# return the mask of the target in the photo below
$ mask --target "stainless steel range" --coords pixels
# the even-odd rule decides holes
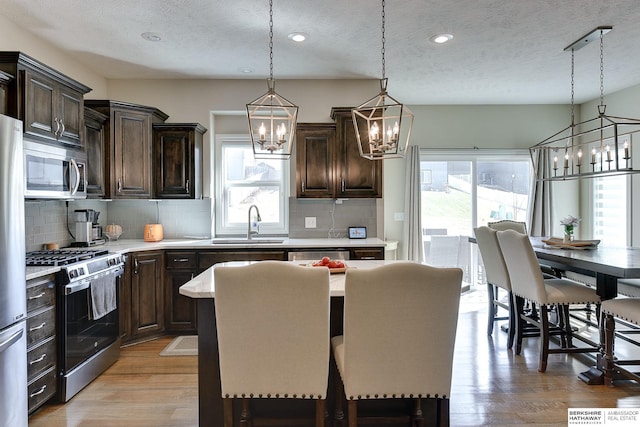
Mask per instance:
[[[120,351],[119,326],[119,281],[124,271],[125,255],[108,253],[105,249],[70,248],[51,251],[41,251],[27,253],[27,265],[62,266],[57,278],[57,327],[59,374],[58,398],[65,403],[118,359]]]

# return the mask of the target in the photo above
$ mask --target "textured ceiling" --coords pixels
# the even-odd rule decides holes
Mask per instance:
[[[386,75],[389,79],[388,92],[399,101],[409,104],[518,104],[569,103],[571,54],[563,49],[598,26],[611,25],[614,29],[604,37],[605,94],[640,83],[640,0],[388,0],[386,4]],[[170,78],[263,79],[269,76],[268,0],[1,0],[0,13],[10,20],[68,52],[83,64],[108,78]],[[372,0],[273,0],[274,38],[274,75],[275,79],[356,79],[381,77],[381,1]],[[600,50],[597,42],[575,52],[575,100],[581,102],[597,98],[600,93]],[[428,37],[441,32],[454,33],[455,39],[447,45],[433,45]],[[286,37],[292,31],[303,31],[311,37],[304,44],[295,44]],[[143,32],[155,32],[163,38],[154,44],[140,37]],[[244,75],[243,67],[255,71]]]

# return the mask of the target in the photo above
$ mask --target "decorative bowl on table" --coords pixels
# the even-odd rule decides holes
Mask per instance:
[[[109,240],[110,241],[117,241],[118,239],[121,235],[123,231],[121,226],[115,224],[111,224],[106,226],[103,232],[103,236],[104,234]]]

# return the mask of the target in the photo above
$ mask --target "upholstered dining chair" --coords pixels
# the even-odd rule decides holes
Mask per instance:
[[[332,338],[331,343],[340,381],[336,381],[336,422],[343,419],[343,399],[348,402],[348,427],[357,427],[359,418],[357,402],[366,399],[414,399],[414,412],[401,419],[407,424],[411,418],[417,424],[421,416],[421,399],[429,397],[448,401],[450,395],[454,348],[461,290],[462,270],[458,268],[441,268],[408,262],[400,262],[369,269],[350,269],[346,271],[344,306],[343,334]]]
[[[482,258],[487,282],[489,310],[488,311],[488,320],[487,335],[492,335],[494,324],[497,321],[508,319],[508,339],[507,348],[512,348],[515,332],[515,316],[513,312],[511,285],[506,265],[498,242],[497,231],[487,226],[482,226],[474,229],[475,238]],[[503,302],[499,294],[499,288],[507,293],[507,301]],[[508,312],[507,317],[497,315],[500,307]]]
[[[593,289],[571,280],[558,278],[550,279],[544,279],[533,248],[527,235],[510,230],[497,231],[498,241],[508,270],[512,290],[514,310],[516,315],[515,353],[520,354],[522,349],[523,327],[525,322],[540,328],[540,350],[538,372],[546,372],[548,355],[552,353],[583,353],[599,351],[598,345],[577,334],[573,334],[569,316],[569,304],[593,304],[596,308],[596,313],[599,319],[600,311],[600,298]],[[549,318],[549,306],[558,306],[558,328],[552,328]],[[538,309],[535,316],[525,312],[523,308],[523,303],[526,299],[537,305]],[[559,348],[550,348],[550,334],[559,334],[561,339]],[[572,344],[574,338],[587,344],[587,346],[576,347]]]
[[[619,357],[615,353],[614,347],[615,341],[615,318],[640,326],[640,298],[628,298],[620,297],[609,300],[602,301],[602,327],[604,330],[605,373],[604,378],[605,385],[613,386],[613,373],[619,373],[630,379],[640,382],[640,372],[631,370],[630,366],[640,366],[640,360]]]
[[[512,230],[516,231],[522,234],[528,234],[525,222],[510,220],[498,220],[500,221],[488,222],[487,226],[497,231]]]
[[[218,338],[220,371],[225,427],[233,427],[233,399],[242,397],[241,425],[252,425],[249,398],[316,399],[315,423],[316,427],[324,426],[330,352],[329,335],[329,270],[325,268],[311,268],[275,261],[263,261],[244,266],[222,266],[214,268],[215,306]],[[273,425],[284,425],[284,420],[272,421]]]

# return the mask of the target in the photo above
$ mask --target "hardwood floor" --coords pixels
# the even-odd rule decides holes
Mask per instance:
[[[567,408],[631,407],[640,409],[640,384],[630,381],[617,381],[615,387],[589,386],[578,379],[577,375],[592,365],[591,361],[583,356],[550,354],[547,372],[543,374],[537,372],[538,354],[538,338],[525,339],[522,355],[517,356],[506,349],[506,334],[496,327],[492,337],[486,337],[486,295],[482,292],[473,292],[463,295],[458,326],[452,389],[450,405],[452,426],[511,426],[529,424],[544,426],[567,426]],[[119,361],[65,405],[53,404],[44,407],[30,418],[29,426],[36,427],[126,426],[130,427],[197,426],[197,364],[195,356],[160,357],[159,354],[172,338],[164,338],[123,349]]]

